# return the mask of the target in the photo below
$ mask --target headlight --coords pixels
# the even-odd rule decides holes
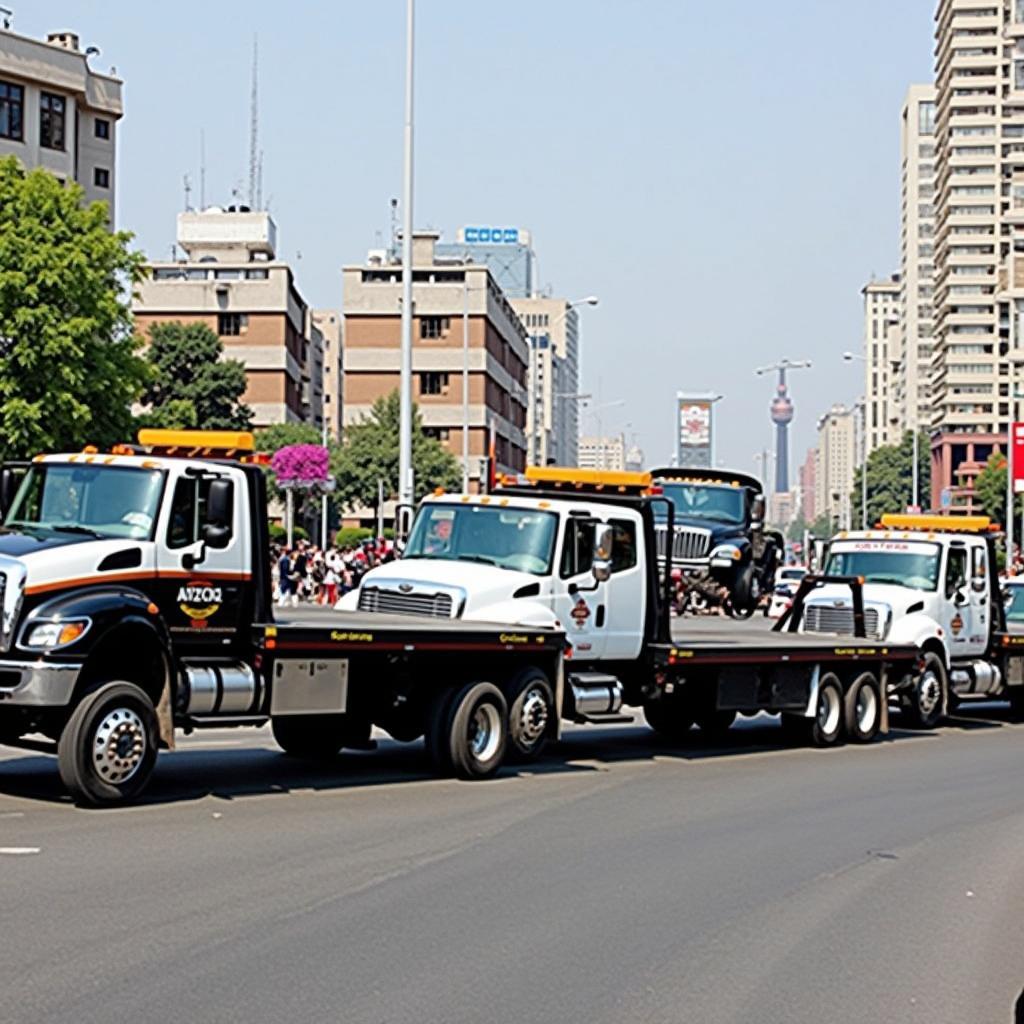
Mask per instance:
[[[711,556],[714,559],[728,559],[734,561],[738,561],[742,558],[743,552],[738,546],[731,544],[723,544],[714,549]]]
[[[89,619],[76,619],[59,622],[45,622],[37,623],[28,630],[23,640],[23,647],[37,649],[57,649],[70,645],[82,637],[89,628],[90,623]]]

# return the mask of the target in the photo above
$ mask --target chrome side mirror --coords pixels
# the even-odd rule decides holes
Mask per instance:
[[[614,530],[610,524],[596,523],[595,530],[591,569],[594,579],[598,582],[608,581],[612,573],[612,557]]]

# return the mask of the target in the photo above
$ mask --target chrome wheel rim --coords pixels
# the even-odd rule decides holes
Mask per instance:
[[[935,673],[931,670],[927,670],[922,674],[918,686],[918,706],[921,714],[926,717],[932,714],[939,706],[941,699],[941,686]]]
[[[525,746],[534,746],[545,733],[549,715],[548,702],[543,691],[540,687],[535,687],[528,690],[524,696],[518,722],[518,737]]]
[[[874,729],[878,713],[878,699],[873,687],[866,684],[860,687],[857,694],[855,709],[855,714],[857,726],[861,733],[866,735]]]
[[[500,744],[501,734],[501,722],[498,710],[492,703],[482,703],[474,712],[469,724],[469,743],[472,754],[478,761],[485,762],[494,756]]]
[[[103,781],[116,785],[126,782],[138,771],[147,750],[146,730],[141,719],[132,709],[121,707],[109,711],[96,729],[93,747],[93,767]]]
[[[823,733],[830,735],[837,730],[841,713],[839,697],[834,687],[829,686],[822,688],[819,692],[817,716],[817,722]]]

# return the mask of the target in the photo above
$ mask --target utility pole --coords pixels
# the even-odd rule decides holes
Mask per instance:
[[[412,240],[413,224],[413,140],[414,0],[407,0],[406,60],[403,187],[402,290],[400,376],[399,483],[399,500],[402,505],[411,506],[414,498],[412,455],[412,342],[413,296]]]

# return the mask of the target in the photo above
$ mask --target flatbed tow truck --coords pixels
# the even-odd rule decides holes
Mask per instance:
[[[546,738],[558,737],[559,720],[599,723],[623,720],[622,707],[642,708],[648,724],[666,740],[685,742],[695,722],[705,733],[721,733],[741,714],[779,713],[795,736],[824,747],[849,739],[866,743],[887,727],[886,687],[921,669],[916,646],[882,643],[863,637],[826,638],[797,632],[806,596],[825,583],[844,585],[859,604],[862,580],[810,577],[774,633],[734,622],[728,633],[690,618],[673,620],[671,565],[658,557],[658,531],[672,535],[674,510],[647,473],[621,473],[535,466],[521,476],[503,478],[489,495],[435,495],[422,502],[402,559],[371,571],[347,600],[353,608],[431,615],[444,619],[530,624],[565,631],[567,642],[564,695],[561,701],[541,686],[528,693],[531,717],[525,724],[512,708],[508,744],[519,756],[535,756]]]

